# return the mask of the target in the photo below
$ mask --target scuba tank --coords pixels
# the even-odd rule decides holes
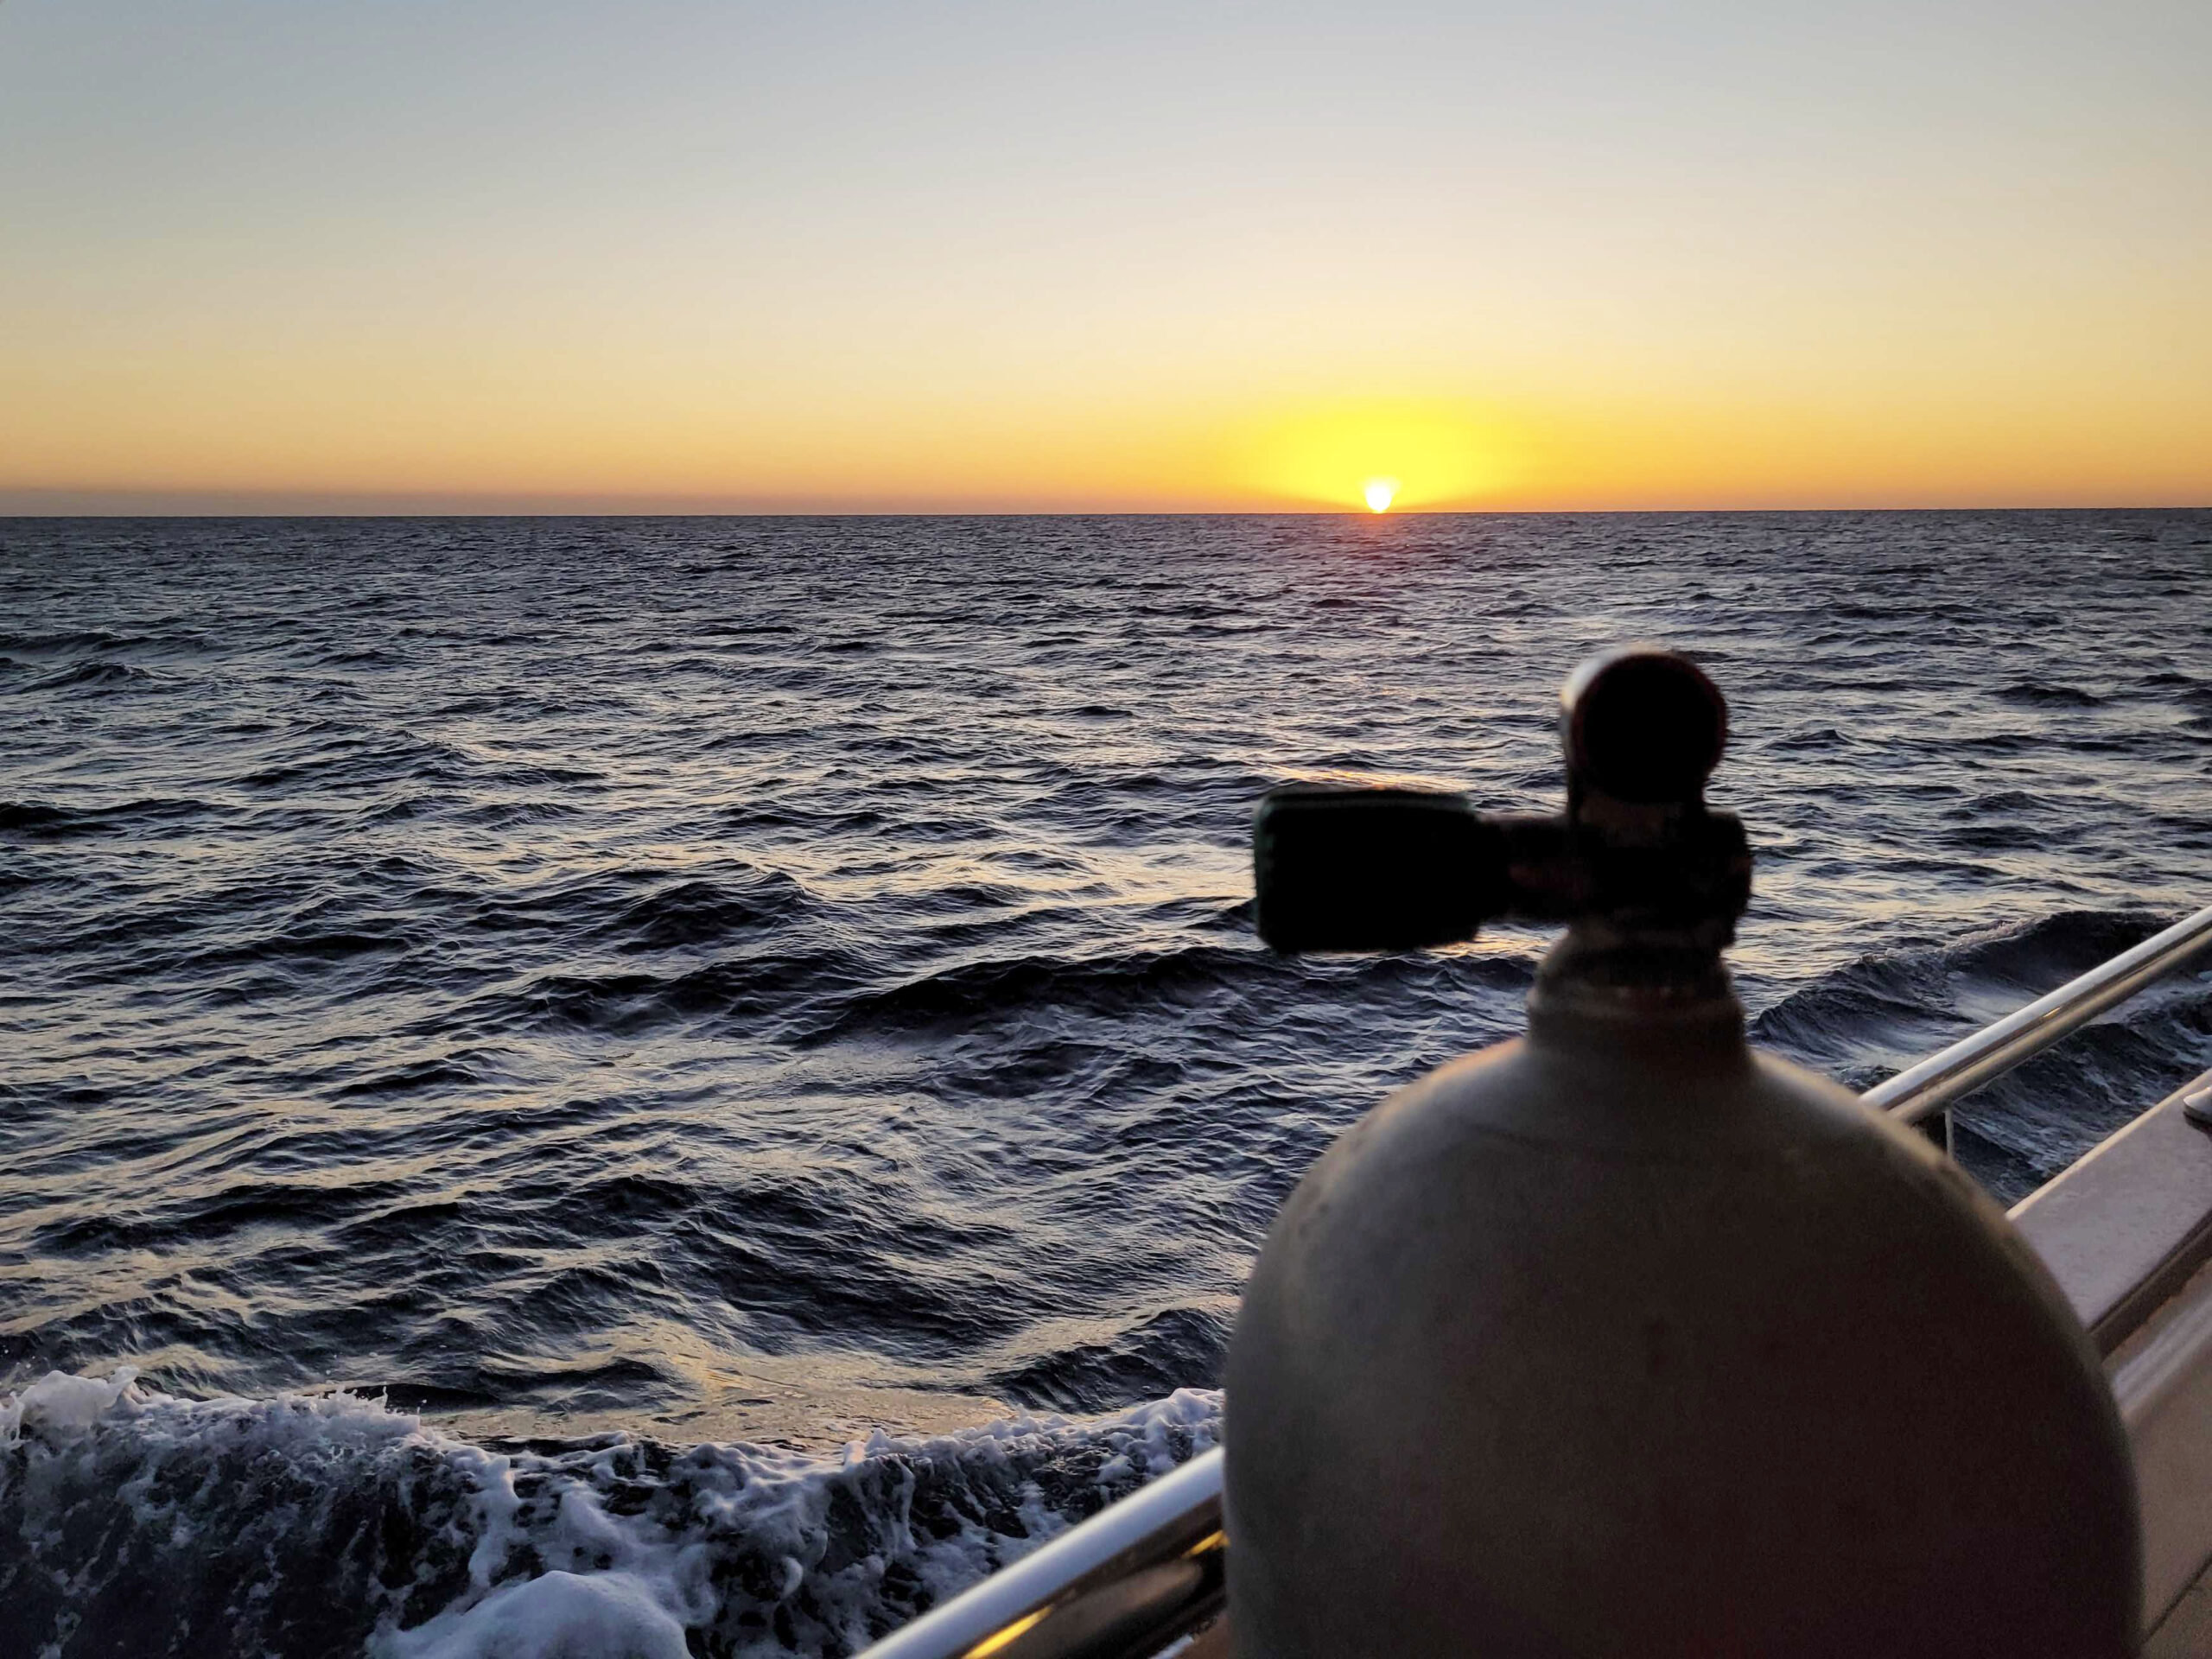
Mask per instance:
[[[1470,938],[1484,919],[1507,916],[1567,924],[1535,977],[1525,1036],[1451,1064],[1385,1099],[1319,1159],[1278,1215],[1247,1288],[1229,1357],[1225,1427],[1230,1628],[1241,1659],[1787,1656],[1867,1659],[2039,1655],[2096,1659],[2132,1652],[2139,1636],[2140,1544],[2130,1454],[2094,1349],[2052,1281],[1992,1201],[1922,1136],[1889,1122],[1828,1080],[1751,1046],[1721,955],[1750,897],[1751,855],[1741,823],[1703,801],[1726,737],[1726,702],[1684,658],[1637,648],[1586,664],[1562,692],[1568,802],[1560,817],[1483,816],[1461,797],[1402,790],[1282,789],[1267,798],[1254,834],[1260,931],[1279,950],[1409,950]]]

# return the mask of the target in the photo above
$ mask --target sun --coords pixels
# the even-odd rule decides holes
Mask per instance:
[[[1475,505],[1510,481],[1516,467],[1507,464],[1519,441],[1488,408],[1455,401],[1368,397],[1309,403],[1268,411],[1255,408],[1243,423],[1224,431],[1224,458],[1237,467],[1239,484],[1264,497],[1323,512],[1446,512]]]

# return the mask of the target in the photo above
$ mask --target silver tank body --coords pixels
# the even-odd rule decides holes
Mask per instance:
[[[1529,1035],[1448,1066],[1389,1097],[1320,1159],[1277,1217],[1245,1295],[1228,1368],[1226,1439],[1231,1627],[1241,1659],[1556,1656],[2115,1656],[2133,1650],[2139,1618],[2139,1544],[2126,1443],[2094,1351],[2048,1275],[1989,1199],[1920,1137],[1876,1117],[1831,1082],[1747,1046],[1733,995],[1642,1000],[1580,988],[1556,953],[1532,999]]]

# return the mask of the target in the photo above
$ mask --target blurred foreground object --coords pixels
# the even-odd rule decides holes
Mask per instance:
[[[1225,1478],[1230,1628],[1242,1659],[1446,1655],[2113,1655],[2132,1651],[2139,1632],[2140,1548],[2128,1446],[2092,1344],[2057,1287],[1996,1206],[1932,1146],[1813,1073],[1751,1048],[1721,956],[1750,894],[1742,827],[1702,801],[1726,735],[1726,704],[1704,675],[1679,656],[1638,649],[1597,658],[1563,691],[1567,809],[1558,819],[1484,817],[1452,796],[1299,789],[1270,795],[1255,828],[1259,926],[1278,950],[1389,949],[1449,942],[1499,915],[1569,924],[1538,972],[1526,1036],[1449,1065],[1388,1099],[1319,1160],[1279,1215],[1247,1289],[1229,1364]]]

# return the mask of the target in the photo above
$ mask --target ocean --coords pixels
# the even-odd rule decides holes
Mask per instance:
[[[1509,926],[1437,954],[1281,961],[1253,938],[1247,834],[1262,791],[1304,777],[1464,787],[1485,807],[1548,810],[1560,799],[1556,687],[1592,649],[1643,639],[1690,652],[1732,698],[1734,734],[1711,795],[1746,820],[1758,864],[1734,966],[1758,1039],[1861,1088],[2212,899],[2212,512],[1548,516],[0,521],[0,1653],[463,1659],[843,1654],[1212,1441],[1238,1289],[1274,1211],[1318,1152],[1395,1084],[1514,1031],[1544,935]],[[1960,1159],[2011,1201],[2212,1060],[2212,974],[2191,973],[2116,1011],[1962,1109]]]

